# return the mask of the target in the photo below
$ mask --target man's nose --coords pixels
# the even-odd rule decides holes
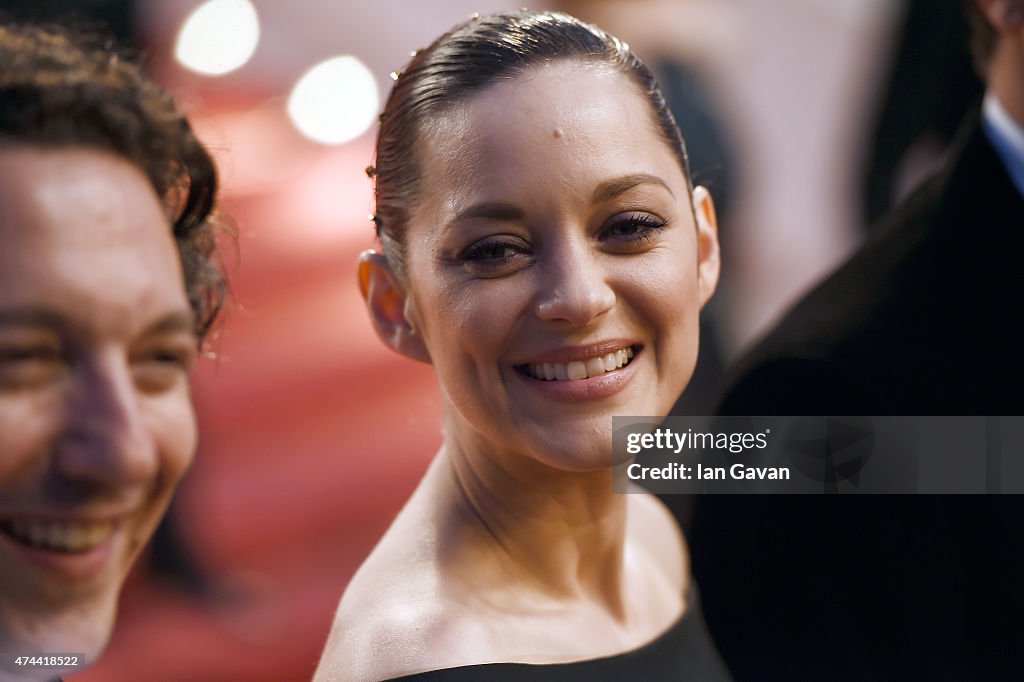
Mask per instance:
[[[545,321],[563,320],[574,327],[586,327],[614,306],[616,299],[615,293],[608,282],[608,274],[602,266],[599,254],[594,254],[588,244],[578,243],[569,245],[552,254],[542,266],[541,290],[537,297],[535,308],[536,316]]]
[[[128,359],[110,355],[90,360],[75,368],[73,383],[65,404],[64,428],[55,453],[55,461],[59,474],[64,478],[113,489],[147,484],[156,476],[159,466],[157,447],[148,427],[143,402],[147,398],[136,386]]]

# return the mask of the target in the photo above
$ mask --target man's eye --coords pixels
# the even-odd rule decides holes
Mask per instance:
[[[190,363],[191,355],[178,351],[156,351],[151,355],[151,360],[158,363],[175,366],[188,367]]]
[[[191,369],[196,360],[197,352],[192,346],[181,345],[181,347],[177,346],[153,349],[140,356],[137,362],[166,369],[179,369],[187,371]]]
[[[194,363],[196,355],[195,351],[190,348],[167,347],[153,349],[139,355],[133,360],[133,373],[137,384],[144,391],[153,393],[164,391],[179,385],[187,378],[187,374]]]
[[[0,346],[0,385],[23,387],[45,383],[57,377],[66,366],[63,352],[58,346]]]

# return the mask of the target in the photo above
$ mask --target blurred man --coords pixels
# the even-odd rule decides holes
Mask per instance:
[[[73,671],[97,658],[112,632],[119,592],[133,560],[152,534],[196,448],[196,430],[187,374],[224,297],[224,284],[216,259],[211,212],[217,185],[213,164],[168,96],[133,66],[110,52],[81,46],[56,31],[0,25],[0,655],[0,679],[46,679],[47,656],[69,656]]]
[[[867,245],[831,277],[809,294],[742,364],[720,410],[737,415],[1024,415],[1024,321],[1021,255],[1024,251],[1024,0],[979,0],[971,4],[977,60],[987,86],[984,105],[964,123],[945,168],[885,220]],[[701,497],[691,537],[694,566],[712,631],[737,679],[873,679],[1024,679],[1024,665],[1015,646],[1024,640],[1024,535],[1020,530],[1024,499],[994,496]],[[973,453],[982,471],[986,453]]]

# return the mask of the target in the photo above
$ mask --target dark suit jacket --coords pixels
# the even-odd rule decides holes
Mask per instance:
[[[699,498],[690,534],[693,567],[704,597],[707,620],[725,658],[739,680],[925,679],[929,680],[1024,679],[1024,497],[1007,496],[764,496],[706,496]],[[793,309],[776,329],[741,363],[719,412],[736,415],[1024,415],[1024,276],[1024,203],[981,130],[976,112],[962,129],[948,166],[885,220],[869,243]]]

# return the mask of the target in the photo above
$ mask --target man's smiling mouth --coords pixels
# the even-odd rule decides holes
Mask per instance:
[[[116,527],[114,521],[96,521],[90,522],[48,521],[25,519],[5,519],[0,522],[0,531],[19,543],[35,548],[70,554],[85,553],[100,545],[112,535]]]

